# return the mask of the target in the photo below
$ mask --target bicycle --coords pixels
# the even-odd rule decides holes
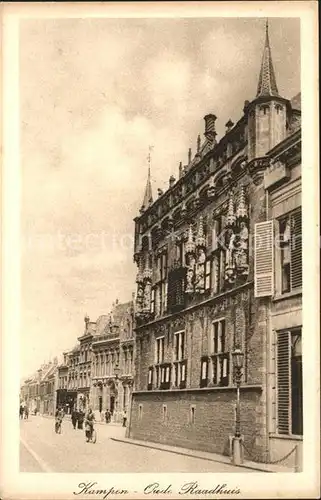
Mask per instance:
[[[87,424],[85,427],[86,442],[96,443],[97,438],[97,434],[95,429],[89,425]]]

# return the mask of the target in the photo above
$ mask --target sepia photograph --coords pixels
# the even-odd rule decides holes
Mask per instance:
[[[16,205],[19,239],[16,249],[18,257],[19,294],[13,314],[18,316],[15,359],[18,394],[10,399],[11,420],[17,422],[17,473],[39,482],[54,473],[77,475],[67,496],[106,498],[178,498],[182,495],[201,498],[242,497],[241,479],[249,483],[258,473],[266,483],[277,473],[302,474],[310,470],[305,459],[307,423],[305,410],[310,400],[304,380],[314,360],[306,354],[306,322],[313,319],[303,313],[305,283],[304,254],[305,221],[311,219],[304,206],[302,126],[307,120],[302,105],[302,21],[300,14],[278,15],[266,13],[197,15],[197,9],[186,15],[135,15],[78,15],[22,16],[16,28],[17,114],[18,180]],[[139,481],[132,491],[125,482],[91,479],[98,474],[148,474],[151,479]],[[177,488],[166,475],[185,473]],[[201,482],[196,474],[204,474],[209,480]],[[32,498],[12,495],[5,498]]]

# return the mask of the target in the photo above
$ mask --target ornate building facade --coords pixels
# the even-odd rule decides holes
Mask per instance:
[[[34,413],[36,409],[41,414],[53,415],[56,407],[56,392],[58,381],[58,361],[56,357],[52,362],[44,363],[37,371],[34,375],[26,379],[20,390],[21,398],[20,396],[21,401],[26,405],[31,413]]]
[[[133,329],[134,313],[132,301],[124,304],[119,304],[117,300],[109,316],[100,317],[97,323],[96,335],[92,345],[92,366],[93,382],[91,390],[91,400],[93,404],[94,411],[99,414],[103,413],[108,409],[111,413],[114,421],[120,421],[123,410],[128,411],[132,391],[134,367],[134,342]]]
[[[149,172],[142,208],[135,222],[135,260],[137,267],[135,385],[133,393],[129,437],[222,453],[229,453],[230,436],[234,434],[236,396],[232,354],[236,348],[245,353],[241,391],[241,430],[246,448],[251,454],[264,460],[276,459],[302,437],[301,306],[302,302],[301,197],[301,137],[299,100],[291,101],[279,95],[273,65],[267,28],[256,98],[244,103],[243,114],[237,123],[227,122],[225,135],[217,142],[215,127],[216,115],[205,115],[205,140],[198,137],[195,156],[189,149],[187,165],[180,164],[178,178],[170,177],[167,192],[158,191],[158,198],[153,201]]]

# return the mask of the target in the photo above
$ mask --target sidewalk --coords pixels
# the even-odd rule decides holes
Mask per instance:
[[[111,437],[112,440],[138,446],[150,448],[164,451],[181,455],[189,456],[195,458],[232,465],[236,466],[231,462],[231,458],[223,455],[212,453],[165,445],[157,443],[126,438],[121,438]],[[292,468],[277,465],[258,463],[245,460],[243,464],[238,466],[241,470],[243,468],[251,469],[256,471],[273,473],[274,472],[290,473],[294,472]]]

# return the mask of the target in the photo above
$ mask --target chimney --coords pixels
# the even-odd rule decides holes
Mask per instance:
[[[197,151],[198,155],[200,153],[201,145],[201,139],[200,135],[198,135],[197,140]]]
[[[172,188],[175,183],[175,179],[173,175],[171,177],[170,175],[169,182],[169,188]]]
[[[243,111],[245,114],[250,103],[248,100],[245,100],[244,103]]]
[[[228,132],[233,128],[234,124],[231,120],[230,118],[227,123],[225,125],[227,130],[225,131]]]
[[[192,153],[191,148],[189,148],[188,153],[188,164],[190,164],[192,159]]]
[[[183,171],[182,162],[180,162],[179,165],[179,177],[180,179],[183,175]]]
[[[158,197],[162,196],[163,192],[163,190],[159,188],[157,189]]]
[[[214,114],[209,114],[204,117],[205,123],[205,130],[204,134],[207,140],[211,142],[214,142],[217,134],[215,130],[215,122],[217,118]]]
[[[115,305],[118,305],[119,302],[118,297],[115,302]]]

